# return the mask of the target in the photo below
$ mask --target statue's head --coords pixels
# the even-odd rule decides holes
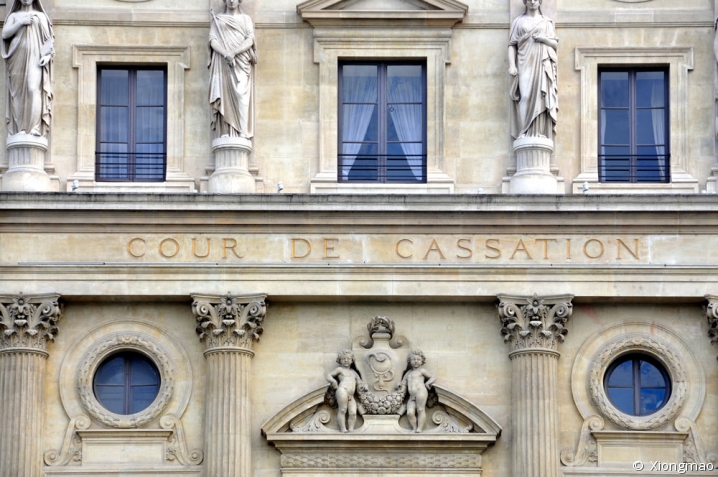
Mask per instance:
[[[418,363],[420,362],[419,366],[423,366],[424,365],[426,361],[426,357],[422,351],[418,350],[412,350],[407,357],[407,363],[412,365],[412,361]]]
[[[348,362],[347,366],[351,365],[355,359],[354,355],[352,351],[348,349],[344,349],[339,352],[337,357],[336,362],[343,365]]]
[[[541,10],[542,0],[523,0],[523,2],[526,8],[525,13],[529,11],[530,10],[538,10],[540,14],[541,12],[542,14]]]

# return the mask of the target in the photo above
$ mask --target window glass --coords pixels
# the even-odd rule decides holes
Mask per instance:
[[[600,104],[599,133],[599,177],[602,182],[670,182],[670,158],[668,144],[667,71],[630,70],[622,71],[599,71]]]
[[[369,62],[365,64],[346,63],[340,65],[341,130],[340,135],[339,179],[343,181],[387,182],[426,182],[426,73],[424,64]]]
[[[96,181],[164,181],[166,170],[166,71],[159,69],[127,69],[108,67],[99,69],[99,82],[98,87],[99,103],[97,140]]]
[[[655,360],[646,356],[638,354],[632,354],[620,358],[608,368],[604,383],[608,397],[616,408],[627,415],[643,416],[653,414],[664,406],[670,397],[670,382],[668,374],[663,366]]]
[[[152,361],[142,354],[134,352],[124,352],[109,357],[100,365],[95,375],[94,384],[95,395],[98,400],[107,410],[120,415],[127,415],[139,412],[150,406],[158,394],[161,381],[159,371]]]

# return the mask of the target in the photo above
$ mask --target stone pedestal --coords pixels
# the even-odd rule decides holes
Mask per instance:
[[[501,295],[498,310],[505,342],[511,345],[510,358],[512,362],[512,447],[513,477],[560,477],[558,441],[559,420],[557,390],[558,359],[560,355],[556,349],[567,332],[565,325],[572,313],[571,296],[547,297],[515,297]]]
[[[46,151],[48,150],[48,143],[47,138],[23,134],[16,134],[7,138],[7,147],[9,167],[7,172],[2,177],[2,191],[35,192],[52,191],[51,179],[44,169]]]
[[[41,477],[43,460],[45,382],[47,351],[47,343],[53,340],[57,330],[56,322],[61,318],[57,300],[59,295],[29,296],[0,296],[0,404],[0,476]]]
[[[250,139],[227,137],[213,140],[212,145],[212,150],[215,160],[215,169],[208,181],[208,192],[224,194],[241,193],[256,193],[255,179],[249,171],[249,157],[252,151],[252,143]]]
[[[253,343],[258,340],[263,330],[261,324],[266,313],[265,295],[244,296],[234,297],[229,294],[224,296],[193,295],[193,311],[198,323],[196,330],[200,339],[206,346],[205,356],[207,361],[206,415],[204,473],[206,477],[226,476],[247,477],[252,476],[251,453],[251,409],[249,395],[249,380]]]
[[[552,173],[550,169],[551,155],[554,150],[553,140],[544,138],[530,137],[515,140],[513,145],[517,160],[516,172],[510,179],[509,193],[514,194],[557,194],[558,180]]]

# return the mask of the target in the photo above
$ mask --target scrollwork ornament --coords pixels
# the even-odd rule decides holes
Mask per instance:
[[[0,350],[15,348],[31,348],[46,351],[48,342],[52,342],[59,331],[57,324],[62,315],[61,308],[58,302],[59,295],[48,295],[26,296],[21,293],[15,296],[0,296]]]
[[[258,342],[263,331],[262,325],[266,312],[265,296],[243,297],[235,297],[229,293],[221,297],[210,297],[193,295],[194,301],[192,307],[197,323],[196,331],[200,340],[205,343],[207,349],[222,347],[233,347],[251,350],[254,342]]]
[[[599,416],[595,415],[584,420],[581,431],[578,445],[576,451],[572,449],[565,449],[561,452],[560,457],[561,463],[565,466],[569,467],[584,466],[587,461],[595,465],[598,460],[598,454],[597,443],[591,432],[603,430],[605,423],[604,419]]]
[[[172,435],[168,438],[168,442],[166,450],[166,460],[169,462],[177,461],[180,465],[200,465],[204,458],[204,453],[198,449],[194,449],[190,451],[187,448],[185,433],[180,419],[173,415],[165,415],[160,420],[160,428],[173,431]]]
[[[688,397],[687,372],[680,356],[672,346],[662,340],[640,333],[636,333],[623,336],[606,344],[598,350],[592,359],[592,365],[589,375],[589,394],[591,401],[598,409],[602,416],[607,418],[623,429],[638,430],[653,430],[665,425],[676,417],[681,410]],[[672,391],[671,396],[665,406],[655,413],[642,417],[629,415],[622,412],[613,405],[605,392],[603,380],[607,369],[616,358],[631,352],[640,352],[650,355],[666,366],[672,380]]]
[[[82,440],[77,434],[76,430],[84,430],[90,427],[91,421],[89,417],[85,415],[79,415],[72,419],[68,425],[62,447],[59,451],[51,450],[44,454],[44,461],[49,466],[82,465]]]
[[[565,326],[572,314],[572,296],[541,298],[536,294],[532,297],[519,297],[499,296],[498,314],[502,324],[501,332],[504,338],[504,342],[509,343],[514,351],[530,349],[545,349],[556,351],[558,347],[558,343],[563,342],[568,331]]]
[[[172,397],[175,385],[173,364],[167,351],[151,337],[140,333],[127,332],[114,334],[99,342],[87,351],[77,372],[77,391],[81,402],[92,418],[110,427],[125,429],[132,428],[139,428],[158,418],[168,405]],[[130,349],[138,351],[151,359],[159,370],[161,381],[160,388],[157,396],[150,406],[141,412],[129,415],[118,415],[104,408],[96,398],[93,387],[94,377],[97,369],[106,357],[118,351]]]

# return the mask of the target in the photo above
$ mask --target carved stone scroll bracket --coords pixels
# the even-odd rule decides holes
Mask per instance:
[[[204,458],[203,452],[198,449],[194,449],[188,452],[185,434],[181,421],[176,416],[170,415],[165,415],[160,420],[160,426],[164,429],[173,430],[172,434],[168,439],[168,443],[166,451],[166,458],[168,462],[176,462],[183,465],[197,465],[201,464]]]
[[[557,352],[559,342],[563,342],[568,331],[565,326],[572,314],[573,308],[572,303],[573,295],[567,295],[547,297],[540,297],[534,293],[534,297],[527,297],[499,295],[498,313],[502,324],[501,332],[505,342],[510,344],[513,352],[543,349]]]
[[[597,444],[595,439],[592,434],[592,431],[599,431],[603,429],[605,424],[604,420],[599,416],[592,416],[585,420],[582,426],[578,444],[576,451],[569,449],[564,449],[561,453],[560,458],[561,462],[564,466],[571,467],[585,466],[587,462],[596,465],[598,461]]]
[[[76,431],[79,430],[85,430],[89,428],[91,423],[89,416],[83,415],[79,415],[72,419],[68,425],[62,447],[59,451],[53,450],[47,451],[44,455],[44,461],[47,466],[54,466],[81,465],[82,461],[82,441]]]
[[[695,422],[685,417],[681,417],[674,422],[675,429],[679,432],[688,432],[689,436],[685,439],[683,447],[683,454],[684,462],[698,464],[718,464],[718,455],[714,453],[705,454],[699,432]]]
[[[375,334],[379,339],[388,340],[389,346],[393,349],[398,349],[408,343],[407,337],[395,335],[395,323],[386,316],[376,316],[371,319],[367,326],[368,336],[360,336],[355,338],[354,344],[370,350],[375,344],[374,340]]]
[[[0,295],[0,350],[19,348],[29,348],[43,351],[47,351],[47,343],[53,341],[58,331],[57,323],[61,319],[62,311],[58,302],[60,295],[54,294],[25,296],[21,293],[17,295]]]
[[[706,299],[708,302],[705,307],[706,316],[709,326],[708,334],[710,338],[712,344],[718,346],[718,296],[711,295],[707,295]]]
[[[266,295],[236,296],[228,293],[223,296],[212,296],[192,294],[193,302],[192,309],[197,321],[196,331],[200,340],[206,344],[207,351],[217,348],[232,348],[245,351],[251,354],[254,342],[258,341],[263,331],[262,324],[266,314]]]

